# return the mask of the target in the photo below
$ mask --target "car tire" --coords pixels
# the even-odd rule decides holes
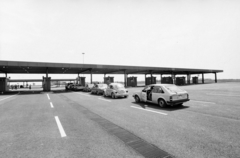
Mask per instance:
[[[136,95],[134,98],[136,103],[139,103],[140,102],[140,98]]]
[[[165,108],[166,107],[166,103],[163,99],[159,99],[158,101],[158,105],[162,108]]]
[[[116,98],[113,92],[111,95],[112,99],[115,99]]]

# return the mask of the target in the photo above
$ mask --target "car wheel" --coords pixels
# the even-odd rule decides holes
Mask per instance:
[[[137,96],[134,97],[136,103],[139,103],[140,102],[140,98]]]
[[[115,96],[113,92],[111,95],[111,96],[114,100],[115,98]]]
[[[163,108],[166,107],[166,104],[164,100],[163,99],[159,99],[158,104],[159,106]]]

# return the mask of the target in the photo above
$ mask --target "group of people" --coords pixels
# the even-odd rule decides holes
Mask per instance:
[[[11,85],[11,89],[13,90],[14,89],[18,89],[19,87],[19,85]]]
[[[13,90],[14,89],[18,90],[16,89],[23,88],[22,84],[21,86],[19,85],[10,85],[10,88]],[[31,89],[31,85],[27,85],[26,88],[27,86],[30,90]]]

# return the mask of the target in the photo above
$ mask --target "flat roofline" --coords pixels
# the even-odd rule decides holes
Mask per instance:
[[[126,73],[140,74],[144,74],[149,73],[152,71],[153,74],[161,73],[162,74],[169,74],[170,72],[175,73],[185,74],[188,73],[194,74],[205,73],[216,73],[223,72],[223,70],[209,69],[184,68],[168,67],[161,67],[145,66],[141,66],[119,65],[115,65],[93,64],[71,63],[62,63],[44,62],[22,61],[14,61],[0,60],[0,72],[5,73],[32,73],[30,74],[37,73],[45,73],[47,68],[49,69],[49,74],[52,74],[56,72],[58,74],[63,74],[61,73],[70,74],[74,74],[78,73],[89,74],[90,69],[91,70],[95,70],[97,71],[92,71],[93,74],[104,74],[102,73],[111,74],[123,74],[125,70],[126,71],[128,71]],[[35,68],[35,71],[30,71],[31,68]],[[28,70],[29,67],[29,72]],[[59,70],[62,69],[61,71]]]

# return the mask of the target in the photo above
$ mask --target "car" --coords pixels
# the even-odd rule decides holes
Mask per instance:
[[[97,95],[103,94],[106,88],[107,88],[107,84],[94,84],[93,88],[91,90],[91,94],[99,94]]]
[[[190,101],[188,92],[179,88],[179,87],[173,84],[152,84],[147,86],[142,90],[142,91],[134,93],[133,96],[135,100],[135,102],[148,102],[157,104],[161,107],[163,108],[170,105],[171,106],[178,105],[182,106],[184,102]]]
[[[119,97],[123,97],[127,98],[128,96],[128,91],[124,86],[123,84],[117,83],[110,83],[109,85],[104,92],[104,94],[102,95],[107,96],[111,96],[113,99]]]
[[[73,85],[74,87],[73,83],[67,83],[65,87],[66,90],[68,90],[72,89]]]
[[[77,91],[82,91],[84,88],[84,86],[80,85],[74,85],[72,88],[72,90]]]
[[[91,90],[94,85],[95,84],[87,84],[83,89],[84,92],[91,92]]]

